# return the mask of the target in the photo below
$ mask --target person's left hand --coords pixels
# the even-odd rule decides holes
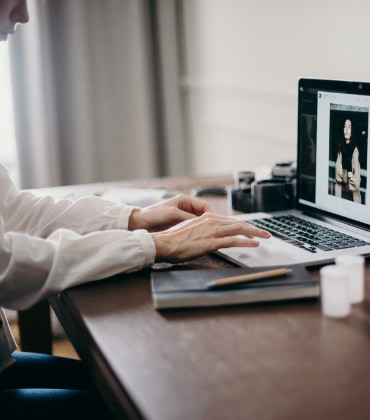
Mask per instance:
[[[167,229],[182,222],[199,216],[206,212],[211,212],[211,207],[206,201],[186,195],[181,194],[165,201],[145,208],[133,210],[130,216],[128,226],[128,230],[145,229],[151,232],[153,232]]]

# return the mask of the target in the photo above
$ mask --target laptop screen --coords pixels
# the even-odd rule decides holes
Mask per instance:
[[[344,221],[369,226],[370,222],[370,192],[367,188],[368,182],[368,175],[369,155],[368,151],[369,135],[370,83],[366,83],[324,80],[300,79],[298,97],[298,150],[297,173],[297,204],[300,209],[318,210],[324,214],[338,216]]]

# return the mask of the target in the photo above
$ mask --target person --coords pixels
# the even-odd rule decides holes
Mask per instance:
[[[352,194],[353,201],[357,203],[361,203],[360,182],[361,182],[359,156],[359,151],[352,137],[352,121],[348,117],[344,122],[343,135],[340,139],[338,145],[338,149],[335,170],[335,177],[336,181],[335,186],[335,196],[343,198],[343,192],[351,192]]]
[[[28,191],[22,191],[12,182],[5,167],[0,165],[0,306],[17,310],[25,309],[59,291],[87,282],[100,280],[119,273],[141,270],[157,261],[180,262],[226,247],[242,246],[255,247],[259,245],[258,238],[268,238],[270,234],[247,223],[212,213],[210,207],[205,201],[185,195],[179,195],[161,203],[144,208],[139,208],[94,197],[83,197],[77,200],[57,199],[50,197],[37,197]],[[83,362],[49,355],[41,355],[16,351],[16,345],[3,310],[0,309],[0,415],[3,420],[7,414],[12,418],[76,418],[81,411],[89,418],[111,418],[108,410],[84,370]],[[0,40],[6,40],[14,31],[17,24],[29,21],[27,0],[0,0]]]

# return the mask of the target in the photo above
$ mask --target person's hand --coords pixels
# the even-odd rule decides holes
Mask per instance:
[[[134,209],[130,216],[128,226],[128,230],[145,229],[150,232],[164,230],[186,220],[194,218],[199,216],[206,212],[210,212],[211,208],[207,202],[193,197],[182,194],[162,202],[142,209]]]
[[[169,229],[162,232],[152,233],[156,249],[156,262],[163,261],[175,263],[198,257],[207,253],[216,251],[221,248],[238,247],[258,247],[260,242],[253,237],[268,238],[272,235],[268,232],[243,221],[210,213],[206,213],[201,216],[181,223]]]

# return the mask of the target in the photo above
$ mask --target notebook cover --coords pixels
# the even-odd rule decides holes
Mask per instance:
[[[221,278],[266,271],[280,267],[248,268],[231,268],[211,270],[159,271],[153,271],[151,276],[152,296],[155,308],[164,309],[186,307],[219,306],[223,305],[252,303],[258,302],[318,297],[320,293],[319,285],[311,276],[303,265],[288,266],[292,271],[289,275],[245,283],[218,289],[209,289],[205,284]]]
[[[217,279],[269,270],[280,267],[256,268],[229,268],[212,270],[158,271],[153,271],[151,277],[152,295],[154,307],[158,309],[166,309],[173,308],[230,305],[269,301],[310,298],[317,297],[321,294],[319,285],[311,276],[303,265],[294,265],[289,267],[293,271],[286,276],[249,282],[217,289],[209,289],[206,284]]]

